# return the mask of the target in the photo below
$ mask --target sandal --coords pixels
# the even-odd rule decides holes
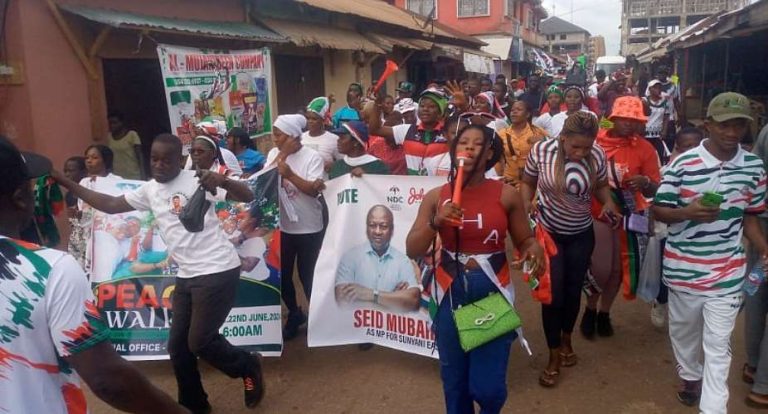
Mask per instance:
[[[746,400],[747,405],[754,408],[768,408],[768,395],[761,394],[750,392],[747,397]]]
[[[578,358],[575,352],[568,353],[564,353],[562,352],[558,355],[560,355],[561,362],[561,366],[566,367],[570,367],[575,366],[578,362]]]
[[[557,385],[557,379],[559,375],[559,371],[551,371],[544,369],[541,374],[539,378],[539,384],[544,387],[551,388]]]
[[[742,379],[745,383],[749,384],[753,384],[754,382],[754,375],[756,371],[756,369],[749,366],[749,365],[745,363],[743,367],[742,374]]]

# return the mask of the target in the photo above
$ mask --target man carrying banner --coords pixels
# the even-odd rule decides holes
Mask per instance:
[[[342,257],[336,272],[335,292],[337,303],[369,302],[382,307],[396,310],[413,311],[418,310],[420,291],[416,278],[415,267],[407,256],[390,245],[394,230],[394,219],[392,211],[384,205],[375,205],[368,212],[366,222],[368,242],[347,251]]]
[[[264,389],[259,355],[253,355],[230,344],[218,331],[233,305],[240,276],[240,259],[221,228],[212,204],[205,213],[203,229],[197,233],[188,231],[180,220],[176,202],[180,203],[182,211],[200,185],[207,190],[206,197],[209,201],[232,200],[248,202],[254,198],[252,191],[244,182],[233,181],[222,175],[208,170],[200,172],[182,170],[181,161],[182,143],[175,135],[161,134],[155,138],[151,149],[150,164],[153,179],[136,189],[118,197],[108,195],[89,190],[68,179],[61,173],[53,171],[54,178],[78,197],[95,208],[109,214],[116,214],[135,210],[151,212],[155,216],[158,229],[179,269],[173,299],[173,316],[168,347],[178,385],[178,401],[195,413],[208,413],[211,409],[201,382],[197,364],[198,356],[232,378],[243,378],[245,389],[244,400],[247,407],[255,407],[263,397]]]

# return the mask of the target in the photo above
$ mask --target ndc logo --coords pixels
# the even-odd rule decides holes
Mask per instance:
[[[393,186],[389,188],[386,198],[386,201],[390,209],[394,211],[401,211],[401,206],[405,201],[400,188],[396,186]]]

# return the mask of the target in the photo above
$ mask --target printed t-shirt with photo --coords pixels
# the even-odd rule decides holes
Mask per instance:
[[[227,271],[240,265],[240,261],[233,246],[226,237],[214,210],[215,201],[226,201],[226,191],[218,187],[216,196],[206,191],[206,198],[211,201],[211,205],[205,215],[203,231],[191,233],[185,229],[178,217],[184,207],[192,197],[200,185],[195,171],[181,170],[178,176],[166,183],[160,183],[153,179],[125,195],[126,202],[139,211],[150,211],[155,217],[158,229],[173,259],[179,266],[177,277],[189,278]]]
[[[280,200],[280,223],[281,231],[288,234],[308,234],[320,232],[323,226],[322,205],[318,198],[304,193],[288,180],[281,178],[279,194]],[[323,178],[324,174],[323,159],[314,149],[302,146],[300,150],[286,157],[286,162],[293,172],[303,179],[310,182]],[[270,167],[279,154],[279,148],[274,148],[268,153],[266,165]]]

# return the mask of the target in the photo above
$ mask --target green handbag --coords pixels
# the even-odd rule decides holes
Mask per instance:
[[[459,308],[453,311],[455,323],[457,327],[460,344],[464,351],[468,352],[518,328],[522,325],[520,317],[512,306],[503,295],[497,292],[492,294],[485,298]]]

